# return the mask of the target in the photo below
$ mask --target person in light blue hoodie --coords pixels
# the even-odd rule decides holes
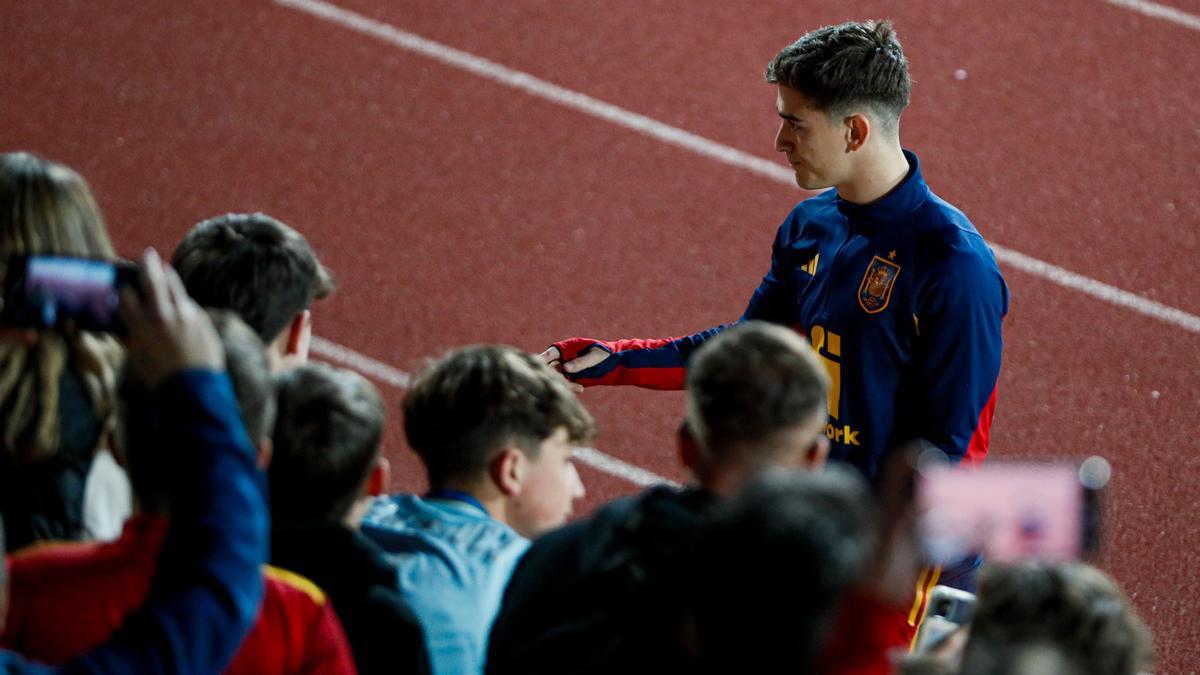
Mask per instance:
[[[509,347],[482,345],[451,352],[419,375],[403,401],[405,433],[409,443],[424,464],[431,489],[423,496],[400,494],[378,498],[362,522],[362,532],[382,547],[398,571],[400,588],[424,627],[431,666],[435,675],[477,674],[483,672],[488,634],[513,568],[529,546],[529,540],[564,523],[584,489],[571,460],[573,447],[590,442],[595,433],[594,421],[572,392],[569,383],[538,358]]]

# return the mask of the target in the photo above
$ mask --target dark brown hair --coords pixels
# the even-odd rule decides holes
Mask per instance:
[[[353,371],[313,363],[290,369],[277,376],[276,385],[279,413],[274,435],[272,460],[268,471],[272,516],[278,520],[308,521],[321,519],[338,520],[343,519],[361,495],[371,469],[380,452],[385,418],[384,406],[376,387]]]
[[[870,107],[879,117],[881,122],[892,131],[896,130],[901,113],[909,101],[911,86],[907,60],[890,21],[882,20],[848,23],[824,27],[810,32],[779,52],[768,65],[765,75],[767,82],[786,86],[797,91],[810,100],[814,107],[830,114],[843,114],[858,106]]]
[[[560,427],[565,428],[572,443],[588,443],[595,434],[594,420],[570,390],[565,379],[536,357],[507,346],[477,345],[451,352],[420,374],[405,397],[403,403],[405,432],[410,445],[424,463],[432,486],[438,486],[452,478],[471,478],[484,471],[500,449],[513,443],[532,458],[537,459],[541,444]]]
[[[850,467],[836,464],[819,471],[770,470],[753,479],[740,493],[712,507],[701,527],[698,548],[692,562],[696,570],[698,592],[694,593],[696,632],[705,673],[811,673],[843,592],[860,578],[877,540],[877,509],[865,480]]]
[[[229,214],[206,220],[198,224],[187,234],[174,251],[172,262],[190,295],[202,306],[232,309],[269,345],[297,314],[310,307],[314,299],[322,298],[332,292],[334,284],[329,272],[321,265],[307,241],[291,227],[265,214]]]

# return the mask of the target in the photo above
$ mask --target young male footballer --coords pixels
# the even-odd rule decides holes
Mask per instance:
[[[767,66],[766,81],[777,86],[776,106],[781,122],[774,144],[794,170],[797,185],[808,190],[829,189],[796,205],[777,230],[770,266],[740,320],[761,319],[793,327],[808,337],[832,379],[824,432],[831,444],[831,459],[849,462],[874,481],[889,451],[917,438],[938,446],[952,461],[975,465],[986,455],[1001,359],[1001,322],[1008,309],[1008,291],[992,251],[965,214],[933,193],[923,179],[917,155],[901,147],[898,124],[912,90],[907,61],[890,22],[870,21],[818,28],[781,50]],[[664,339],[604,341],[577,337],[554,343],[542,356],[581,386],[629,384],[656,389],[679,389],[691,351],[727,326],[719,326],[690,336]],[[924,577],[926,588],[938,583],[972,587],[974,564]]]

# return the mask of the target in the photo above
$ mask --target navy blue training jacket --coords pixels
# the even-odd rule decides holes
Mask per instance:
[[[911,170],[903,182],[882,198],[866,206],[847,202],[833,189],[799,203],[780,226],[773,245],[770,267],[740,320],[763,320],[790,326],[808,336],[832,379],[825,433],[832,443],[832,457],[853,464],[873,479],[890,448],[920,438],[939,446],[953,461],[978,462],[986,454],[1001,360],[1001,322],[1008,309],[1008,291],[990,247],[963,213],[933,193],[923,179],[916,154],[905,151]],[[567,360],[594,346],[613,352],[616,357],[569,377],[582,384],[630,384],[661,389],[682,389],[684,365],[692,350],[727,326],[721,326],[682,338],[604,342],[578,337],[555,344]]]

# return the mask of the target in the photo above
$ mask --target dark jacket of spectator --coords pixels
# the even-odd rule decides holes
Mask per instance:
[[[705,490],[656,487],[636,496],[607,504],[590,518],[552,532],[536,540],[515,571],[490,637],[487,671],[490,675],[556,673],[646,673],[681,672],[686,659],[682,610],[690,582],[686,575],[701,516],[716,499]]]
[[[359,673],[424,674],[430,672],[421,625],[399,592],[395,568],[389,564],[380,548],[361,534],[340,523],[328,521],[313,521],[301,523],[275,523],[272,534],[272,564],[299,572],[315,582],[328,594],[347,634]]]

